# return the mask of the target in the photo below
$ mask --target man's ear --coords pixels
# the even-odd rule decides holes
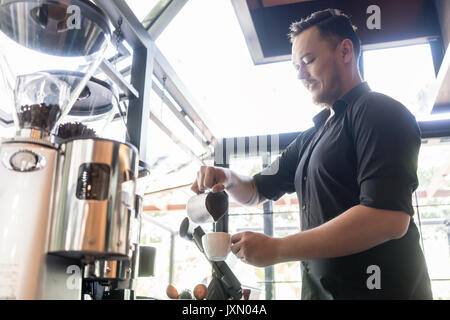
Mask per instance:
[[[354,50],[352,41],[349,39],[345,39],[341,42],[340,46],[341,46],[340,50],[340,54],[342,58],[344,63],[350,63],[352,60],[354,56]]]

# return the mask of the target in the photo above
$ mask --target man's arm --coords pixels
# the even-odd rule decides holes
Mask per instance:
[[[410,216],[404,212],[396,211],[375,209],[361,205],[356,205],[342,214],[322,225],[315,228],[282,238],[272,238],[259,233],[247,232],[237,234],[232,237],[232,251],[239,258],[253,265],[261,267],[283,262],[291,261],[330,258],[350,255],[364,251],[390,240],[401,238],[406,232],[409,226]]]
[[[218,167],[206,166],[202,166],[198,173],[197,179],[191,187],[192,192],[199,193],[206,189],[211,188],[211,192],[220,192],[226,189],[226,190],[235,200],[237,202],[243,205],[251,206],[256,205],[265,200],[265,198],[259,194],[254,179],[250,177],[238,174],[230,169]]]
[[[209,188],[214,192],[219,192],[225,190],[238,202],[244,205],[251,206],[259,204],[267,199],[276,200],[286,193],[290,193],[295,192],[294,178],[299,156],[299,145],[302,143],[303,133],[300,133],[296,138],[271,165],[252,177],[240,175],[229,169],[220,167],[202,166],[198,172],[196,181],[191,185],[191,190],[198,194]],[[311,130],[307,132],[311,135]]]
[[[226,187],[227,191],[231,194],[234,199],[241,204],[248,206],[255,206],[265,201],[266,200],[263,196],[259,194],[254,179],[251,177],[239,175],[232,171],[232,176],[230,184]]]
[[[258,191],[254,180],[252,177],[241,175],[229,169],[223,169],[228,170],[226,183],[219,183],[212,186],[212,192],[219,192],[225,189],[235,200],[237,202],[243,205],[250,206],[255,206],[267,199],[260,195]],[[212,177],[212,170],[211,170],[211,175],[206,174],[205,182],[206,186],[213,184],[214,180]]]
[[[322,225],[313,229],[280,239],[279,253],[281,261],[298,260],[304,260],[336,257],[350,255],[364,251],[381,244],[390,240],[401,238],[407,232],[410,220],[410,216],[400,211],[382,210],[358,205],[351,208],[342,214]]]

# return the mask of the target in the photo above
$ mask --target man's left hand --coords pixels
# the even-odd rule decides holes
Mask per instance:
[[[232,244],[231,246],[231,250],[236,256],[244,262],[259,267],[265,267],[277,263],[278,257],[278,244],[280,239],[270,237],[264,234],[246,231],[248,232],[245,232],[234,234],[231,239]]]

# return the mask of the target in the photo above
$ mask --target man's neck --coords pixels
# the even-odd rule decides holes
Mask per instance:
[[[341,94],[331,103],[323,103],[324,108],[332,109],[334,102],[340,99],[347,93],[354,88],[363,82],[359,72],[355,72],[349,77],[348,77],[341,79],[341,84],[342,82],[343,86],[340,91],[341,91]]]
[[[340,96],[338,99],[342,98],[342,97],[354,88],[362,83],[362,79],[358,76],[352,78],[351,81],[343,82],[345,84],[343,88]]]

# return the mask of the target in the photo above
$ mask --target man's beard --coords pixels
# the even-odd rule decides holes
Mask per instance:
[[[331,88],[324,88],[322,85],[321,87],[316,90],[321,90],[316,94],[318,95],[313,95],[313,103],[320,106],[331,106],[339,97],[338,93],[339,91],[339,87]],[[335,84],[339,84],[339,78],[336,74],[334,76],[330,82],[331,83]]]
[[[316,95],[313,96],[313,102],[315,105],[322,106],[329,106],[330,104],[329,100],[330,101],[332,100],[331,95],[330,97],[329,92],[325,91],[321,91]]]

